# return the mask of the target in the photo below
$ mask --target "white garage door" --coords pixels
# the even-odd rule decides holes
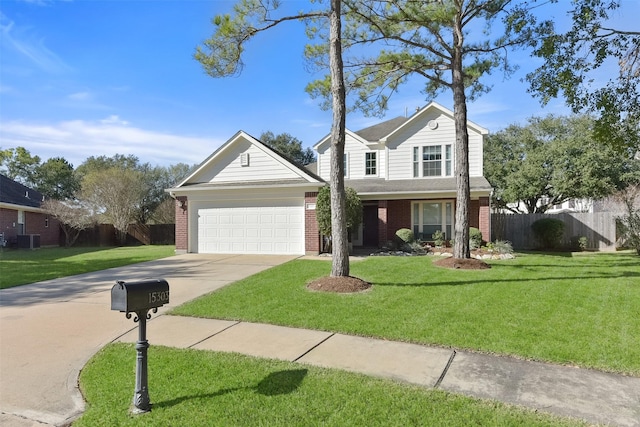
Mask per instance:
[[[202,208],[198,210],[198,253],[205,253],[272,254],[304,254],[304,207],[298,203],[289,201],[260,202],[260,206],[227,207],[223,206]]]

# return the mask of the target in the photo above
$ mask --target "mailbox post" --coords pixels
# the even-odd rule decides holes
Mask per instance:
[[[139,333],[136,345],[137,356],[136,365],[136,380],[132,413],[143,413],[151,411],[151,406],[148,389],[147,351],[149,346],[146,336],[146,321],[151,318],[150,310],[156,313],[158,308],[169,302],[169,284],[164,280],[159,279],[135,282],[117,281],[111,291],[111,309],[126,313],[126,318],[130,319],[135,312],[134,322],[139,322]]]

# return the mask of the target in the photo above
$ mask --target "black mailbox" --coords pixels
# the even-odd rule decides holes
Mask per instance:
[[[118,281],[112,288],[111,293],[111,309],[129,313],[160,307],[169,302],[169,286],[167,281],[162,279],[131,282]]]

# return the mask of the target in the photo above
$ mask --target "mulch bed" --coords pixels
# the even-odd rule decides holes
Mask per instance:
[[[371,288],[372,284],[356,277],[348,276],[344,277],[336,276],[329,276],[325,277],[322,277],[307,284],[307,289],[315,291],[343,293],[353,293],[366,291]]]
[[[456,269],[465,269],[469,270],[488,269],[492,267],[485,262],[481,260],[475,258],[463,259],[451,257],[447,257],[433,262],[433,266],[434,265],[447,268]]]

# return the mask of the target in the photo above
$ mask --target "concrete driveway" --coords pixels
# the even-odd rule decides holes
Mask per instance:
[[[78,375],[83,366],[101,347],[138,326],[130,319],[126,319],[123,313],[110,310],[110,290],[116,280],[130,281],[151,278],[164,278],[169,282],[171,294],[170,304],[160,309],[158,314],[235,281],[295,258],[294,256],[219,255],[186,254],[149,262],[0,290],[0,425],[18,427],[67,424],[83,411],[84,403],[77,386]]]

